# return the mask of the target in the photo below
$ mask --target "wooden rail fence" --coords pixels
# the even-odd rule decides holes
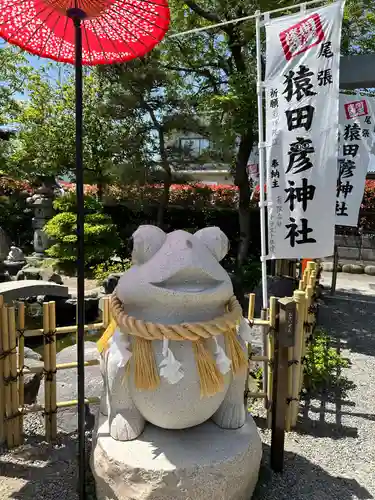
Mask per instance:
[[[43,307],[43,329],[25,330],[25,305],[22,301],[17,303],[17,315],[15,305],[4,304],[0,295],[0,314],[1,318],[0,333],[0,443],[6,443],[9,449],[23,444],[23,418],[26,413],[43,412],[45,419],[46,440],[53,441],[57,436],[57,425],[56,414],[59,409],[78,405],[78,400],[56,402],[56,376],[59,371],[77,368],[77,362],[67,363],[56,365],[56,336],[64,334],[77,333],[77,326],[56,327],[55,302],[44,302]],[[33,405],[29,407],[24,406],[24,375],[30,373],[42,373],[44,378],[45,386],[45,394],[44,405]],[[44,346],[43,358],[44,366],[25,368],[24,352],[25,338],[43,336]],[[107,327],[110,320],[109,297],[103,297],[103,306],[102,321],[97,323],[85,325],[85,331],[101,331]],[[85,366],[99,365],[99,360],[85,361]],[[87,399],[87,403],[99,403],[99,397]]]
[[[57,435],[57,410],[78,405],[78,400],[56,402],[56,378],[61,370],[77,368],[77,362],[56,364],[56,336],[77,332],[77,326],[56,327],[55,301],[43,303],[43,328],[30,330],[25,329],[25,305],[22,301],[15,304],[4,304],[0,295],[0,444],[5,442],[9,449],[23,444],[23,424],[24,414],[42,412],[45,419],[45,432],[47,441],[53,441]],[[299,285],[299,290],[295,291],[293,299],[288,299],[295,304],[296,312],[292,327],[293,346],[288,348],[287,392],[285,430],[289,430],[296,424],[299,406],[299,397],[303,381],[303,360],[305,353],[307,340],[311,336],[315,321],[314,302],[317,271],[315,262],[310,262]],[[250,294],[248,318],[251,323],[262,328],[263,340],[263,351],[261,355],[254,354],[249,344],[249,371],[255,362],[263,364],[263,386],[260,392],[252,392],[246,387],[246,398],[264,398],[268,424],[271,428],[276,368],[274,364],[275,342],[279,333],[280,303],[275,297],[271,297],[269,310],[263,311],[260,319],[254,318],[255,294]],[[44,405],[37,404],[30,406],[24,405],[24,376],[31,373],[42,373],[45,385]],[[25,338],[43,336],[44,346],[43,367],[25,367],[24,350]],[[102,331],[107,327],[110,321],[109,297],[103,297],[102,322],[85,325],[85,331]],[[99,404],[99,397],[86,399],[88,404]],[[92,366],[100,364],[98,360],[85,361],[85,366]]]
[[[293,297],[296,310],[292,346],[288,347],[288,361],[287,402],[285,430],[288,431],[297,424],[299,409],[299,399],[303,384],[304,371],[303,364],[308,343],[311,338],[316,322],[316,294],[318,266],[314,261],[309,261],[299,284],[299,288],[294,292]],[[274,361],[276,336],[280,333],[278,329],[279,317],[279,303],[275,297],[270,297],[269,307],[266,311],[262,311],[262,320],[254,319],[255,294],[250,294],[249,303],[248,318],[251,324],[262,326],[263,344],[263,351],[262,355],[253,354],[251,345],[249,345],[249,374],[254,363],[263,363],[263,386],[262,391],[253,393],[247,388],[246,394],[248,398],[264,398],[266,411],[268,427],[271,428],[272,420],[272,408],[274,385],[274,374],[275,370]],[[278,264],[281,268],[283,264]]]

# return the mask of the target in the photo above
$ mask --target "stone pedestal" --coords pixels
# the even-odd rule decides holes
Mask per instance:
[[[10,276],[16,276],[19,271],[26,265],[26,261],[12,261],[6,260],[5,259],[4,264]]]
[[[255,424],[250,415],[244,426],[237,430],[223,430],[210,421],[193,428],[177,431],[164,430],[147,424],[146,429],[137,440],[126,442],[116,441],[110,437],[107,418],[100,415],[97,425],[91,462],[91,466],[96,482],[97,500],[250,500],[257,482],[262,452],[262,444]]]

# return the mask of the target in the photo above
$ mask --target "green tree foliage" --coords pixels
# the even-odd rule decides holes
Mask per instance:
[[[103,205],[96,197],[86,194],[84,203],[85,213],[85,230],[84,234],[85,242],[85,260],[87,273],[90,273],[99,264],[103,262],[107,262],[120,251],[121,242],[111,218],[103,213]],[[54,207],[57,213],[44,227],[45,232],[54,243],[46,252],[49,256],[58,260],[60,268],[69,273],[75,273],[77,255],[76,251],[77,235],[76,217],[77,207],[75,193],[72,192],[57,199],[54,203]]]
[[[13,145],[10,157],[10,165],[14,173],[32,179],[39,175],[52,176],[67,175],[74,179],[75,159],[75,102],[73,74],[65,68],[65,79],[52,80],[50,74],[50,68],[44,68],[28,79],[27,88],[29,98],[22,107],[17,115],[20,131]],[[85,183],[98,185],[100,197],[103,187],[115,177],[114,170],[130,152],[125,140],[127,136],[124,125],[103,116],[103,102],[105,98],[105,90],[93,71],[85,73],[84,80],[84,161]]]
[[[5,46],[0,49],[0,126],[2,131],[11,129],[20,108],[20,94],[23,92],[25,83],[30,75],[32,71],[24,55],[16,48]],[[6,164],[9,153],[9,139],[8,134],[1,133],[0,136],[0,170],[6,170]]]
[[[179,90],[195,107],[197,114],[206,118],[211,134],[217,144],[222,144],[221,149],[232,155],[234,178],[239,190],[239,216],[241,240],[238,257],[240,267],[247,257],[250,238],[249,229],[249,209],[251,192],[247,174],[247,163],[253,147],[257,140],[256,67],[255,24],[254,19],[232,24],[182,37],[166,38],[161,47],[165,67],[179,76]],[[285,6],[290,6],[300,2],[267,0],[258,1],[230,0],[170,0],[172,15],[172,33],[177,33],[222,22],[239,18],[254,13],[258,10],[265,12]],[[375,44],[373,35],[375,20],[375,4],[370,0],[347,0],[343,26],[341,54],[360,53],[375,51]]]
[[[179,92],[179,76],[163,67],[161,52],[157,49],[141,60],[135,60],[127,64],[103,67],[99,69],[100,78],[110,83],[108,86],[107,113],[111,119],[119,120],[123,123],[127,123],[126,128],[133,127],[133,140],[138,140],[139,150],[132,164],[128,165],[133,172],[138,172],[138,176],[146,182],[162,180],[164,188],[160,201],[157,221],[159,225],[163,224],[164,213],[168,203],[170,187],[174,177],[173,173],[175,169],[181,168],[184,162],[191,159],[190,151],[185,151],[185,159],[181,150],[173,141],[173,136],[190,133],[203,134],[207,133],[203,123],[198,119],[194,110],[187,98]],[[128,168],[123,168],[123,175],[128,179],[132,176]],[[194,158],[195,163],[203,159]],[[140,138],[144,140],[139,144]]]

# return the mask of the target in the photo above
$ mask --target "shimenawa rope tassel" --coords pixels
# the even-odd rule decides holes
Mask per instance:
[[[134,363],[134,374],[136,388],[143,390],[154,390],[160,385],[160,379],[156,364],[152,346],[152,340],[164,340],[191,341],[193,348],[200,380],[202,397],[211,396],[224,389],[224,379],[217,366],[214,358],[205,345],[207,339],[221,335],[225,337],[226,353],[231,362],[234,375],[247,367],[247,360],[245,354],[237,337],[236,328],[242,316],[242,310],[235,296],[231,297],[226,307],[226,312],[221,316],[205,323],[185,323],[173,325],[168,325],[146,322],[127,315],[121,302],[115,294],[112,294],[111,301],[113,320],[98,343],[98,349],[101,353],[106,350],[116,328],[132,336],[132,363]]]

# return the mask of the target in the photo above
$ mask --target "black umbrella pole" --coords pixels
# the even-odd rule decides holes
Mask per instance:
[[[85,271],[84,248],[84,189],[83,166],[83,112],[82,79],[82,41],[81,20],[77,18],[74,19],[75,31],[75,65],[76,77],[75,81],[76,101],[76,186],[77,208],[77,324],[77,357],[78,367],[77,371],[78,379],[78,428],[79,450],[79,472],[78,479],[79,483],[78,487],[80,500],[86,500],[86,464],[85,441],[85,385],[84,352],[85,299],[84,294],[85,288],[84,275]]]

